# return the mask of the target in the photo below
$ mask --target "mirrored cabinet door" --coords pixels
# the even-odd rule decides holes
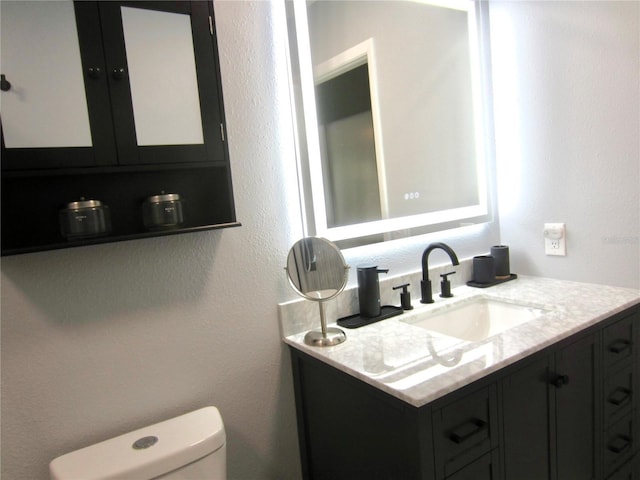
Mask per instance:
[[[90,70],[84,71],[79,40],[80,30],[88,33],[87,43],[100,42],[97,10],[84,10],[82,26],[78,20],[73,1],[42,2],[22,1],[1,1],[1,65],[3,80],[0,108],[2,116],[3,168],[15,169],[72,166],[90,166],[114,163],[113,134],[107,121],[102,132],[98,134],[99,127],[91,122],[105,115],[109,116],[107,82],[99,77],[104,68],[101,48]]]
[[[1,106],[5,139],[5,145],[10,148],[71,147],[91,147],[92,143],[74,11],[72,2],[29,2],[3,1],[2,16],[2,71],[10,85],[3,93]],[[60,121],[60,112],[64,112],[64,122]]]
[[[123,2],[99,2],[114,121],[114,126],[120,164],[137,164],[218,161],[224,159],[222,114],[216,70],[215,52],[209,2]]]
[[[204,144],[190,16],[178,13],[157,11],[123,6],[121,10],[124,39],[131,93],[137,146],[185,144]],[[166,94],[167,92],[180,93],[177,95]]]

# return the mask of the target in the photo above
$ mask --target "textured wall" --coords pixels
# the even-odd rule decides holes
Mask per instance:
[[[640,95],[640,2],[616,1],[532,1],[515,2],[498,0],[492,3],[493,62],[501,229],[501,240],[516,248],[512,264],[520,272],[551,277],[640,288]],[[567,257],[545,257],[542,230],[544,222],[564,222],[567,226]]]

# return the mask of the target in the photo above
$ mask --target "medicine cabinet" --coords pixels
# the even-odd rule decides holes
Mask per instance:
[[[213,6],[211,2],[112,1],[108,2],[68,1],[33,2],[7,1],[1,2],[2,59],[2,255],[227,227],[240,225],[236,220],[224,115]],[[98,200],[109,207],[112,227],[108,235],[68,241],[63,235],[57,218],[60,210],[80,198]],[[166,192],[179,194],[184,201],[184,223],[177,228],[149,231],[143,224],[142,205],[146,198]]]

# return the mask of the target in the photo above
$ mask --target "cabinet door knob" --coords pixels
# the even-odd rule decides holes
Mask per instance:
[[[568,375],[557,375],[551,382],[551,384],[558,388],[560,388],[568,384],[569,383],[569,379]]]
[[[9,91],[11,88],[11,84],[10,82],[6,80],[6,76],[3,74],[1,74],[0,77],[0,90],[5,91]]]
[[[112,72],[112,77],[116,80],[120,80],[124,78],[125,76],[125,72],[124,68],[114,68]]]
[[[88,75],[91,79],[92,78],[96,79],[100,77],[101,71],[99,67],[89,67],[87,70]]]

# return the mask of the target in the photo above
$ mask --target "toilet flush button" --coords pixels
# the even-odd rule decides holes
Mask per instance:
[[[149,448],[158,442],[158,437],[154,436],[147,436],[137,440],[133,443],[132,448],[137,450]]]

